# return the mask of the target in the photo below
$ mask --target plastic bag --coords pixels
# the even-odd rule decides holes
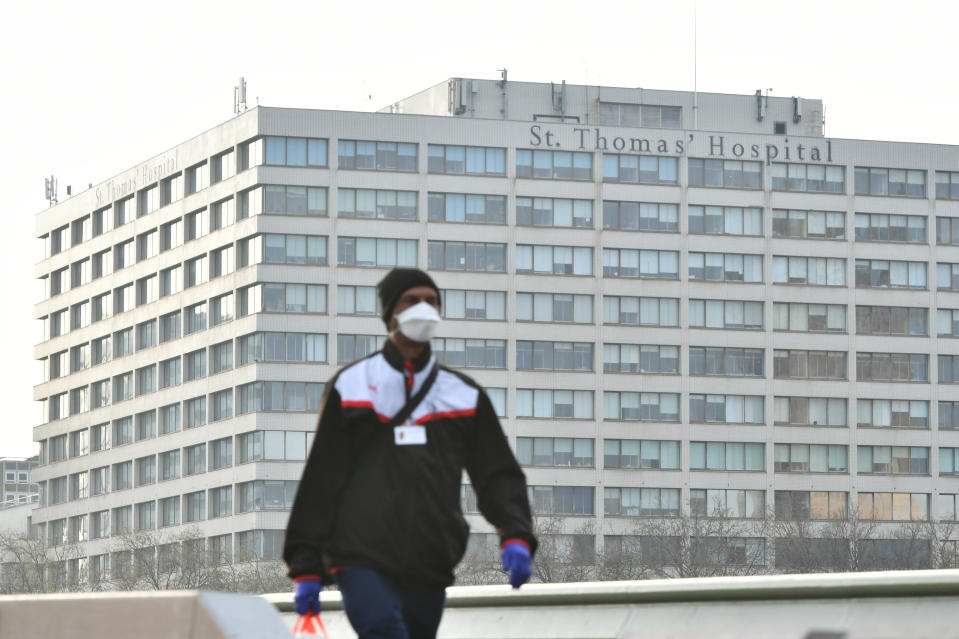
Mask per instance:
[[[297,638],[304,637],[322,637],[326,639],[328,636],[320,615],[311,611],[304,615],[300,615],[294,624],[292,630],[293,636]]]

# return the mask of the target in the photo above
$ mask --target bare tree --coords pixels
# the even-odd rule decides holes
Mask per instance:
[[[596,528],[595,521],[591,519],[584,521],[570,533],[565,532],[568,528],[568,519],[561,516],[535,515],[534,520],[534,533],[538,540],[538,547],[533,567],[533,575],[536,580],[546,583],[558,582],[588,581],[596,578],[597,570],[595,546]]]
[[[45,538],[31,536],[26,534],[5,532],[0,534],[0,561],[2,565],[0,572],[0,594],[59,592],[77,589],[67,578],[67,562],[81,557],[79,551],[74,543],[49,544]]]

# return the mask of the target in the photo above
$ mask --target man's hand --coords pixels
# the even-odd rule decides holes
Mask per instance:
[[[525,541],[511,539],[504,543],[502,549],[502,558],[503,570],[509,572],[509,580],[514,589],[517,589],[529,580],[532,572],[532,560],[528,545]]]
[[[320,614],[320,607],[319,596],[322,586],[321,582],[318,576],[314,575],[305,575],[294,579],[296,586],[294,600],[296,613],[303,616],[311,611],[317,614]]]

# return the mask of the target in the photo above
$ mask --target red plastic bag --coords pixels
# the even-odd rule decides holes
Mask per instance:
[[[297,638],[302,637],[312,637],[316,636],[326,638],[328,637],[325,627],[319,614],[310,611],[307,614],[299,616],[292,629],[293,636]]]

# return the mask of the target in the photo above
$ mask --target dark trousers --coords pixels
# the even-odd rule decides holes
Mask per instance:
[[[336,572],[336,580],[340,590],[345,611],[351,624],[361,639],[434,639],[441,618],[445,602],[445,588],[441,586],[398,585],[371,569],[356,567],[346,567]]]

